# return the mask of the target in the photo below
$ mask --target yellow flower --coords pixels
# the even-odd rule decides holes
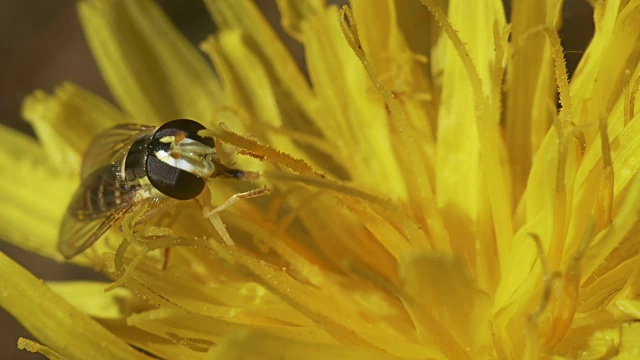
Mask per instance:
[[[39,143],[1,126],[0,165],[5,171],[0,189],[0,236],[19,246],[58,261],[57,232],[68,201],[77,185],[81,156],[89,141],[111,125],[124,122],[155,124],[183,116],[203,122],[227,149],[237,149],[239,167],[261,171],[271,196],[242,201],[220,214],[237,246],[227,246],[195,202],[182,203],[151,220],[135,211],[74,261],[107,273],[115,283],[42,283],[1,253],[0,305],[14,315],[43,345],[22,339],[19,346],[56,358],[146,358],[146,354],[168,359],[329,358],[351,359],[496,358],[631,358],[640,351],[640,267],[638,226],[640,213],[640,116],[637,111],[640,0],[593,1],[596,32],[573,78],[568,82],[558,35],[561,1],[515,1],[510,25],[506,23],[502,1],[427,0],[417,1],[352,0],[350,8],[326,7],[323,0],[277,0],[285,31],[304,45],[308,80],[251,1],[204,0],[220,31],[203,42],[201,48],[213,61],[216,74],[151,1],[96,0],[79,2],[79,13],[88,41],[120,109],[69,83],[51,95],[38,91],[24,101],[23,114],[38,133]],[[213,205],[258,185],[211,180]],[[161,248],[173,248],[165,270]]]

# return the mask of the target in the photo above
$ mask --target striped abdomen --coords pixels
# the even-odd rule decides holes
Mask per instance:
[[[70,205],[70,209],[74,209],[71,214],[78,220],[89,220],[105,216],[122,205],[132,201],[136,191],[140,186],[134,186],[125,184],[121,181],[120,174],[120,166],[116,164],[111,164],[98,169],[85,178],[75,195]]]

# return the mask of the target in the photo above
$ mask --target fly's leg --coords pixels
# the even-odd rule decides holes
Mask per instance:
[[[236,194],[230,198],[221,205],[215,208],[211,209],[211,195],[207,186],[197,199],[203,208],[203,217],[208,219],[228,246],[235,246],[234,242],[228,233],[225,226],[218,214],[232,205],[237,201],[241,199],[245,199],[259,196],[267,194],[271,191],[266,187]]]
[[[260,178],[259,173],[252,171],[247,171],[228,167],[220,163],[216,163],[216,177],[222,178],[239,180],[246,181],[254,181]]]
[[[232,205],[236,202],[241,199],[246,199],[260,196],[268,194],[270,191],[265,185],[265,187],[249,191],[236,194],[232,196],[226,201],[221,205],[209,211],[204,213],[204,217],[209,217],[214,214],[222,211],[226,209]]]
[[[208,215],[211,209],[211,194],[209,189],[206,185],[204,189],[201,193],[196,199],[200,204],[203,210],[203,218],[208,218],[211,223],[227,245],[234,246],[235,244],[226,230],[225,226],[221,219],[217,213],[215,213],[210,216]]]
[[[162,198],[150,198],[143,200],[136,207],[133,214],[131,214],[132,218],[124,220],[120,228],[124,235],[124,242],[138,246],[149,251],[154,247],[144,233],[136,229],[136,227],[157,217],[163,209],[170,207],[176,204],[177,200],[170,198],[164,197]],[[164,256],[162,262],[162,269],[166,269],[169,259],[169,247],[164,248]],[[121,254],[116,256],[116,266],[121,272],[123,269],[122,257],[124,254],[124,250]]]
[[[123,231],[126,239],[130,242],[139,246],[145,246],[143,236],[137,236],[137,231],[133,231],[138,225],[152,220],[165,208],[170,207],[176,204],[178,200],[166,197],[161,198],[151,198],[143,200],[134,208],[134,217],[127,223],[129,231]],[[138,211],[146,206],[143,212],[136,215],[135,211]],[[120,227],[122,231],[124,223]]]

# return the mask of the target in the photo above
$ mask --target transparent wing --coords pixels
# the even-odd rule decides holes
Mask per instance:
[[[112,164],[98,169],[85,178],[76,192],[66,212],[61,227],[58,248],[61,254],[68,259],[84,251],[94,243],[120,218],[136,206],[135,191],[127,191],[120,187],[117,174],[118,165]]]
[[[102,217],[87,221],[80,221],[66,216],[61,229],[61,236],[58,248],[60,252],[66,259],[70,259],[75,256],[83,252],[96,242],[115,222],[131,210],[135,204],[132,203],[115,209],[104,217]]]
[[[109,164],[117,163],[123,159],[133,142],[141,136],[152,134],[157,127],[135,124],[122,124],[111,128],[100,134],[95,139],[89,146],[84,156],[81,173],[81,179],[83,179],[98,169]]]

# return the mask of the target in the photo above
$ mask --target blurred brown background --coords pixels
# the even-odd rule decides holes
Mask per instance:
[[[32,128],[20,118],[20,104],[23,98],[34,90],[40,88],[49,92],[63,81],[71,81],[108,99],[112,99],[101,77],[85,42],[75,11],[76,0],[0,0],[0,82],[0,123],[11,126],[29,134],[33,134]],[[564,11],[564,27],[561,34],[564,44],[568,66],[571,72],[575,67],[593,32],[592,11],[586,0],[566,0]],[[216,30],[200,0],[157,0],[176,25],[195,45]],[[4,252],[41,278],[47,280],[78,279],[96,278],[96,274],[88,270],[36,257],[0,241],[0,251]],[[19,324],[0,308],[0,359],[36,359],[40,356],[17,350],[17,337],[32,338]],[[255,0],[276,27],[278,14],[272,0]],[[302,59],[302,48],[288,39],[288,45],[298,58]],[[3,273],[1,277],[12,276]]]

